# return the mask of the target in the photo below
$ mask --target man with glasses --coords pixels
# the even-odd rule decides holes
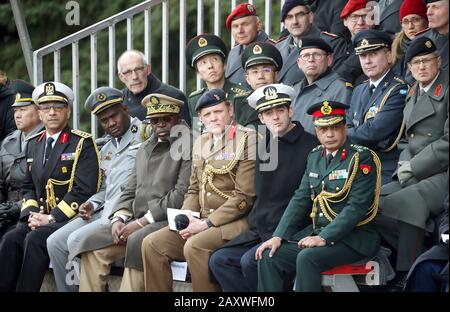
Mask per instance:
[[[277,75],[283,66],[282,56],[275,46],[269,43],[256,42],[249,45],[242,54],[241,62],[242,66],[245,70],[245,79],[253,91],[263,86],[275,83],[277,80]],[[251,124],[257,126],[259,123],[258,115],[255,109],[248,105],[246,99],[235,101],[234,106],[234,110],[235,120],[240,124],[246,126]]]
[[[402,122],[406,96],[408,91],[408,86],[401,78],[397,77],[392,68],[391,39],[388,34],[379,30],[365,30],[358,33],[353,40],[356,53],[359,57],[362,69],[369,80],[356,87],[353,93],[347,117],[348,127],[348,136],[353,142],[373,149],[378,155],[382,163],[382,179],[383,185],[392,180],[392,175],[396,169],[400,151],[398,146],[403,130]]]
[[[349,0],[341,13],[340,17],[350,33],[350,37],[347,41],[347,45],[345,53],[345,60],[338,66],[333,69],[345,80],[350,82],[355,86],[363,82],[367,78],[362,71],[358,56],[356,55],[352,41],[356,35],[358,33],[363,30],[371,29],[375,27],[375,22],[373,19],[374,13],[373,8],[368,6],[368,0]]]
[[[288,30],[290,35],[277,42],[276,46],[279,50],[282,56],[284,65],[278,76],[280,83],[292,86],[299,82],[304,76],[302,71],[297,67],[298,51],[302,44],[302,39],[308,37],[321,38],[327,42],[334,49],[334,55],[332,67],[337,66],[342,62],[346,45],[345,40],[337,35],[325,32],[321,32],[313,23],[314,19],[314,14],[304,0],[289,0],[284,2],[281,13],[281,21]]]
[[[20,213],[20,208],[22,196],[21,189],[27,170],[26,147],[28,143],[28,139],[42,130],[43,126],[39,118],[38,107],[33,101],[31,95],[35,87],[23,81],[16,81],[16,88],[18,92],[15,97],[15,101],[12,107],[14,111],[14,118],[17,129],[6,137],[1,144],[0,153],[0,242],[5,232],[13,228],[18,220]]]
[[[380,201],[381,214],[377,222],[379,232],[392,249],[397,253],[395,268],[398,274],[391,290],[398,291],[403,290],[406,274],[413,264],[416,257],[424,251],[424,239],[427,234],[432,235],[434,228],[433,219],[442,212],[444,199],[446,192],[446,172],[449,166],[448,119],[449,87],[449,78],[447,73],[441,69],[441,59],[434,43],[427,36],[414,39],[407,51],[405,59],[416,82],[410,90],[406,100],[403,121],[405,125],[405,146],[400,155],[393,182],[383,186]]]
[[[268,42],[273,43],[271,39],[267,35],[262,28],[262,23],[257,15],[256,6],[249,3],[241,3],[229,14],[226,20],[226,28],[231,31],[231,34],[234,39],[236,44],[230,51],[228,57],[228,63],[226,68],[225,77],[227,79],[234,83],[247,87],[244,69],[240,61],[244,49],[250,44],[254,42]]]
[[[315,129],[312,116],[306,113],[312,103],[317,100],[322,101],[327,99],[343,103],[349,103],[351,98],[352,90],[352,85],[346,82],[336,73],[330,68],[333,61],[332,48],[323,40],[319,38],[303,38],[302,44],[297,62],[298,66],[305,76],[295,87],[296,95],[293,107],[293,120],[299,121],[307,132],[315,135]]]
[[[198,100],[208,89],[223,89],[226,93],[231,103],[235,101],[243,100],[249,95],[250,91],[243,87],[232,82],[225,78],[225,74],[227,49],[221,38],[211,34],[202,34],[191,39],[186,46],[186,61],[188,65],[195,69],[199,77],[206,83],[206,87],[191,93],[188,98],[189,109],[192,119],[192,125],[193,129],[201,133],[203,127],[198,117],[195,107]]]
[[[177,98],[187,104],[187,99],[183,92],[176,88],[160,81],[152,72],[151,65],[147,63],[145,55],[141,52],[136,50],[127,50],[119,58],[117,62],[118,76],[121,81],[125,84],[126,88],[122,90],[124,94],[124,104],[128,106],[128,112],[130,116],[139,118],[142,122],[146,117],[146,109],[141,104],[144,97],[151,93],[156,93],[165,94],[169,96]],[[188,105],[183,105],[182,118],[190,125],[190,117]]]
[[[441,69],[448,71],[449,69],[449,0],[426,0],[427,8],[427,16],[429,29],[423,31],[417,34],[418,37],[424,36],[432,40],[435,44],[440,55],[441,59]]]
[[[125,258],[125,269],[121,284],[120,291],[144,291],[144,283],[143,266],[141,250],[142,240],[149,234],[167,225],[167,219],[166,208],[180,208],[188,187],[191,170],[190,150],[191,138],[187,124],[182,120],[180,114],[183,101],[161,94],[153,93],[148,95],[143,99],[143,103],[147,108],[147,118],[152,128],[152,136],[141,145],[137,151],[135,163],[125,184],[121,185],[122,193],[114,204],[111,212],[104,212],[106,219],[99,228],[84,236],[71,252],[69,259],[81,254],[80,291],[106,291],[107,287],[106,280],[112,264]],[[179,154],[173,154],[173,149],[181,144],[184,148]]]
[[[26,153],[28,169],[22,188],[23,199],[19,221],[15,229],[6,233],[0,246],[0,267],[3,271],[0,275],[0,291],[39,291],[49,264],[49,257],[47,252],[46,241],[51,234],[63,226],[76,215],[80,205],[100,189],[101,174],[97,147],[90,134],[77,130],[73,130],[68,126],[73,98],[73,91],[64,84],[57,82],[47,82],[36,87],[32,94],[33,101],[39,105],[39,115],[46,130],[29,139]]]
[[[208,265],[210,254],[214,250],[235,237],[248,228],[246,217],[253,204],[255,194],[253,185],[255,168],[256,150],[256,140],[257,136],[255,131],[236,124],[233,118],[233,107],[228,101],[224,91],[220,89],[212,89],[204,93],[197,103],[197,111],[208,132],[195,139],[192,156],[192,171],[189,188],[182,204],[181,209],[200,212],[200,219],[189,217],[189,223],[186,228],[178,232],[170,230],[166,227],[147,236],[142,243],[142,254],[144,263],[145,283],[145,291],[172,291],[172,273],[170,267],[172,261],[186,260],[191,274],[192,286],[194,291],[220,291],[220,287],[210,279]]]
[[[61,292],[66,291],[77,291],[79,283],[79,262],[69,262],[68,258],[70,251],[75,249],[77,244],[85,237],[89,237],[97,230],[109,221],[108,217],[122,192],[122,185],[126,183],[133,168],[137,149],[141,141],[139,130],[142,121],[135,117],[131,118],[127,111],[127,106],[123,105],[123,93],[115,88],[101,87],[93,91],[85,103],[85,108],[98,118],[99,122],[106,134],[110,136],[110,140],[103,146],[100,153],[102,176],[102,185],[100,191],[92,196],[79,207],[79,217],[55,232],[47,240],[47,248],[53,269],[57,290]]]

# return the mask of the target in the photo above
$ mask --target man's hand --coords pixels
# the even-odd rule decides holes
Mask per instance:
[[[277,249],[281,246],[282,239],[279,237],[272,237],[272,238],[266,241],[262,244],[258,248],[255,253],[255,259],[257,260],[261,260],[264,250],[269,248],[271,249],[268,257],[272,257],[275,253]]]
[[[412,171],[411,166],[409,161],[399,161],[398,164],[399,166],[397,170],[397,174],[399,182],[402,186],[406,184],[410,179],[414,177],[414,175]]]
[[[93,210],[94,212],[94,207],[92,203],[88,201],[80,205],[79,210],[79,215],[83,220],[88,221],[92,218]]]
[[[40,227],[45,225],[49,223],[48,216],[47,214],[40,213],[30,212],[30,216],[28,222],[28,226],[33,230]]]
[[[117,221],[112,224],[112,236],[114,244],[119,245],[123,245],[127,242],[122,238],[121,240],[120,232],[121,232],[123,227],[125,227],[125,224],[121,221]]]
[[[133,233],[141,228],[136,221],[126,224],[120,231],[119,234],[118,233],[120,239],[125,243],[126,243],[129,236]]]
[[[322,239],[318,236],[309,236],[305,237],[298,242],[298,246],[299,248],[303,248],[318,247],[325,246],[326,244],[325,240]]]
[[[201,219],[193,218],[192,216],[188,215],[190,222],[187,228],[183,229],[184,230],[179,231],[180,236],[184,239],[186,240],[192,236],[205,230],[209,228],[205,221],[199,220]]]

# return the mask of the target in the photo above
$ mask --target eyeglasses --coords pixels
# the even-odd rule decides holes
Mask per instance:
[[[349,20],[353,23],[357,23],[361,18],[363,22],[366,22],[367,14],[362,15],[352,14],[348,16]]]
[[[414,18],[409,19],[411,20],[404,18],[401,23],[403,27],[404,26],[408,26],[411,22],[413,25],[417,25],[421,23],[420,22],[424,19],[417,17],[412,17]]]
[[[54,104],[43,104],[39,105],[39,110],[43,111],[43,112],[47,113],[53,108],[54,111],[56,112],[60,112],[64,109],[67,108],[67,105],[62,103],[56,103]]]
[[[149,120],[152,125],[156,125],[160,123],[168,123],[172,122],[173,118],[172,116],[164,116],[160,117],[150,117]]]
[[[286,18],[284,19],[289,21],[295,18],[296,19],[298,18],[302,18],[306,16],[311,12],[309,11],[305,12],[300,12],[294,15],[290,14],[289,14],[285,17]]]
[[[312,56],[313,60],[319,61],[317,60],[321,60],[328,54],[322,53],[304,53],[306,54],[302,54],[298,57],[304,61],[308,61]]]
[[[272,67],[268,66],[267,67],[257,68],[252,68],[248,70],[247,69],[247,74],[250,75],[256,75],[254,76],[261,74],[261,73],[266,74],[271,73],[275,70]]]
[[[427,66],[431,64],[431,62],[435,59],[439,57],[437,56],[433,56],[435,57],[425,58],[413,60],[410,63],[410,65],[416,67],[423,63],[423,64]]]
[[[123,75],[128,78],[129,76],[130,78],[133,72],[137,75],[141,75],[144,71],[146,67],[144,66],[140,66],[142,67],[139,67],[122,72],[122,76]]]

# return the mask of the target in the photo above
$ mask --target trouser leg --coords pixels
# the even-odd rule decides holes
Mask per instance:
[[[248,291],[253,292],[257,292],[258,276],[258,263],[255,258],[255,254],[257,249],[262,243],[259,243],[250,249],[242,256],[241,261],[241,266],[244,278],[247,285]]]
[[[125,268],[120,287],[119,291],[122,292],[142,292],[145,290],[144,283],[144,274],[143,272],[136,269],[130,268]]]

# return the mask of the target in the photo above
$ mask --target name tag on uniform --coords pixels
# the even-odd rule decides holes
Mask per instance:
[[[233,153],[221,153],[223,154],[219,154],[216,158],[216,160],[230,160],[234,158],[235,154]]]
[[[348,177],[348,173],[346,169],[342,169],[344,170],[335,170],[330,173],[329,176],[328,175],[330,182],[331,180],[346,179]]]
[[[61,161],[72,160],[76,159],[75,158],[75,153],[64,153],[62,154],[61,155]]]
[[[314,178],[318,178],[319,176],[317,173],[311,172],[309,173],[309,177]]]

